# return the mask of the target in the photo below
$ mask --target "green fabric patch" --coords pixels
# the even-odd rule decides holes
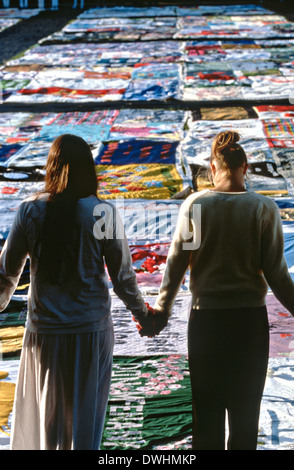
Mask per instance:
[[[145,357],[114,357],[113,375],[104,432],[101,449],[106,450],[120,450],[153,449],[157,446],[163,445],[172,441],[184,441],[180,444],[183,448],[188,445],[186,441],[192,431],[192,404],[190,380],[187,358],[183,355],[147,356]]]

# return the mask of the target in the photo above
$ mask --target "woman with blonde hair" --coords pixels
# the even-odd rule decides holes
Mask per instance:
[[[11,438],[11,450],[96,450],[100,447],[110,386],[114,340],[108,277],[105,268],[106,263],[114,291],[125,304],[142,328],[141,334],[148,333],[149,318],[148,311],[138,288],[127,241],[122,226],[118,237],[117,230],[120,220],[113,206],[100,200],[97,196],[97,177],[90,147],[82,138],[66,134],[56,138],[50,149],[47,161],[44,192],[27,199],[21,203],[0,258],[0,309],[4,310],[16,288],[26,260],[29,255],[31,280],[28,298],[28,312],[15,394]],[[99,214],[101,234],[94,236],[96,220],[95,214]]]
[[[266,306],[266,297],[269,285],[280,302],[294,316],[294,285],[284,257],[284,244],[282,226],[278,208],[274,201],[265,196],[246,190],[244,180],[248,167],[247,155],[239,142],[239,133],[232,131],[218,133],[212,144],[210,166],[214,187],[189,196],[182,205],[155,308],[168,318],[171,314],[174,300],[186,270],[190,270],[190,287],[192,302],[188,327],[188,351],[193,403],[193,448],[204,450],[253,450],[257,448],[258,426],[260,407],[267,371],[269,347],[269,330]],[[228,417],[229,437],[227,444],[225,438],[226,412]]]

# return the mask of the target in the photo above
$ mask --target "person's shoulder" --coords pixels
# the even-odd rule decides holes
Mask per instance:
[[[251,192],[249,196],[247,208],[249,213],[251,207],[251,212],[258,215],[258,220],[262,223],[270,224],[281,219],[279,207],[278,206],[274,199],[269,196],[264,195],[260,193]]]
[[[255,191],[251,191],[247,193],[249,197],[252,202],[256,202],[257,204],[261,205],[270,210],[277,210],[278,208],[277,204],[276,203],[272,198],[261,193],[253,192]]]
[[[91,221],[96,218],[105,217],[109,222],[114,221],[118,219],[118,211],[115,203],[111,202],[107,200],[101,199],[98,197],[93,195],[88,197],[79,199],[78,204],[78,216],[80,220],[87,221]]]
[[[180,206],[179,211],[179,218],[185,217],[189,217],[194,207],[198,204],[202,204],[206,194],[208,193],[208,190],[203,190],[201,191],[195,192],[191,194],[184,200]]]
[[[189,206],[193,204],[194,203],[198,203],[209,196],[210,195],[210,191],[206,189],[204,190],[195,192],[191,194],[186,198],[182,204],[182,205]]]
[[[108,210],[112,209],[113,210],[115,209],[115,205],[107,200],[100,199],[98,196],[91,195],[91,196],[84,198],[79,199],[79,204],[84,207],[82,208],[87,208],[93,211],[96,207],[98,209],[96,210],[101,210],[105,209]]]
[[[36,207],[45,205],[48,198],[48,194],[44,193],[36,193],[38,194],[33,194],[29,196],[28,196],[20,202],[19,206],[19,210],[23,211],[28,210],[33,207]]]
[[[32,219],[40,219],[45,210],[47,195],[40,194],[33,194],[28,196],[19,202],[17,207],[16,218],[21,224],[25,224],[27,220]]]

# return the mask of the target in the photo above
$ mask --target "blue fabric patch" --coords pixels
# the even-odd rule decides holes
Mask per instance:
[[[101,147],[99,152],[95,160],[95,164],[115,165],[140,164],[162,163],[165,164],[175,164],[177,147],[179,142],[151,141],[131,139],[131,140],[104,143]]]

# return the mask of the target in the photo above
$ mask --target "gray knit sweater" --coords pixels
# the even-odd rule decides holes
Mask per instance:
[[[76,267],[72,272],[70,282],[67,282],[66,274],[61,272],[59,284],[44,280],[40,267],[37,247],[45,214],[47,195],[36,198],[29,198],[21,203],[0,256],[0,312],[6,308],[16,288],[27,258],[30,257],[30,287],[28,295],[28,313],[26,326],[31,332],[48,333],[78,333],[103,330],[112,325],[111,308],[108,274],[112,281],[114,291],[136,318],[141,319],[146,316],[147,310],[144,300],[139,290],[125,233],[123,229],[118,237],[116,227],[122,224],[114,206],[93,196],[78,200],[74,230],[76,242],[69,242],[65,250],[64,263],[69,263],[71,253],[75,253]],[[94,232],[100,206],[102,213],[107,212],[103,220],[106,227],[104,236],[100,239]],[[107,273],[105,267],[105,263],[108,269]]]
[[[294,285],[284,257],[284,241],[281,220],[278,208],[274,201],[267,197],[253,192],[229,193],[205,190],[188,197],[181,206],[177,225],[169,253],[166,267],[155,307],[170,314],[177,293],[186,271],[190,269],[190,289],[192,296],[192,307],[199,309],[219,309],[264,306],[269,286],[283,305],[294,316]]]

